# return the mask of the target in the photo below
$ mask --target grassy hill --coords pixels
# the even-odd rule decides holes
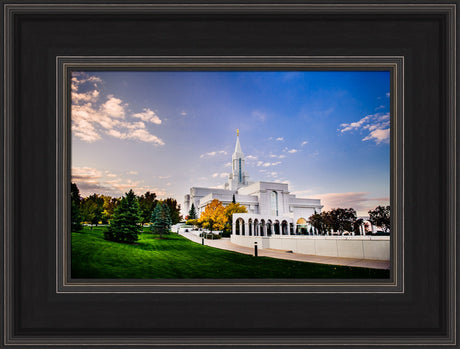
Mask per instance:
[[[344,278],[389,278],[389,270],[382,270],[318,264],[251,256],[200,245],[176,234],[166,235],[164,239],[160,239],[146,230],[135,244],[124,244],[107,241],[103,239],[103,232],[107,227],[96,227],[92,229],[85,227],[81,233],[72,233],[72,278],[147,279],[168,279],[175,278],[179,279],[208,278],[222,279],[235,278]]]

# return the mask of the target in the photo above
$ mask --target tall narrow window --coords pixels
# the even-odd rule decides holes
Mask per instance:
[[[275,216],[279,215],[278,214],[278,193],[274,191],[272,191],[271,194],[271,214]]]
[[[239,158],[239,181],[241,184],[242,180],[242,175],[241,162],[241,158]]]

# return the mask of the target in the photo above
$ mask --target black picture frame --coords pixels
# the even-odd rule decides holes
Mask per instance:
[[[3,268],[2,291],[2,345],[21,347],[70,347],[74,346],[115,347],[266,347],[421,346],[440,347],[456,345],[457,315],[457,271],[458,231],[457,120],[457,1],[417,2],[387,1],[328,1],[317,3],[308,1],[239,3],[235,1],[171,2],[143,1],[136,2],[12,1],[2,0],[3,32],[2,99],[3,183],[2,220]],[[189,284],[170,285],[159,292],[152,292],[152,286],[133,282],[114,286],[110,280],[101,280],[97,289],[85,282],[65,288],[59,243],[67,215],[60,204],[65,201],[65,167],[60,166],[67,153],[61,103],[65,90],[59,87],[60,62],[89,56],[108,61],[114,56],[147,57],[187,61],[225,58],[229,61],[257,59],[288,61],[310,57],[329,59],[343,57],[360,61],[360,57],[398,57],[401,87],[396,95],[401,102],[392,106],[393,114],[400,108],[401,125],[392,124],[392,134],[400,135],[395,172],[392,183],[392,225],[400,228],[400,257],[394,249],[393,258],[399,258],[400,271],[383,290],[372,283],[357,283],[355,287],[323,281],[306,285],[289,285],[281,279],[272,285],[244,285],[246,289],[203,282],[195,293]]]

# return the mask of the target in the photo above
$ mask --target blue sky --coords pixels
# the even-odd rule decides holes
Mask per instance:
[[[73,72],[72,81],[72,175],[83,196],[99,193],[118,197],[131,188],[139,195],[147,191],[154,191],[160,198],[174,197],[180,204],[191,186],[221,187],[226,180],[236,139],[236,129],[240,129],[240,138],[242,149],[246,156],[246,170],[250,176],[250,181],[273,181],[289,183],[290,192],[304,198],[320,198],[326,209],[337,207],[354,207],[361,216],[376,205],[389,203],[390,151],[389,141],[390,129],[390,77],[388,72],[339,72]]]

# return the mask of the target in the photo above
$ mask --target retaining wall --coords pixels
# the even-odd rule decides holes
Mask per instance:
[[[231,242],[241,246],[254,247],[254,242],[257,242],[259,250],[267,248],[290,251],[297,253],[322,256],[339,257],[390,261],[390,236],[273,236],[269,237],[257,236],[244,236],[231,234]]]

